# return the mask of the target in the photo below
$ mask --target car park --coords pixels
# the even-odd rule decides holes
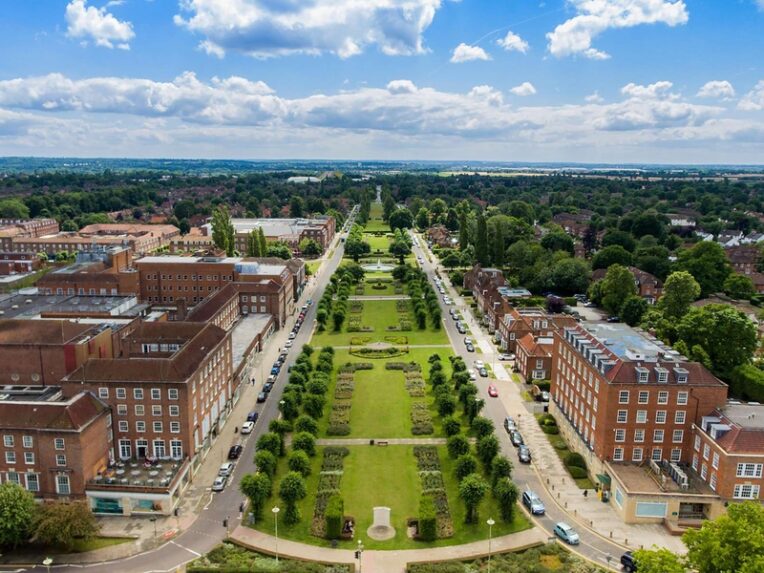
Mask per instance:
[[[496,386],[492,384],[491,383],[488,387],[488,395],[491,397],[498,397],[498,392]]]
[[[522,502],[528,509],[532,515],[545,515],[545,507],[541,500],[535,492],[531,490],[524,490],[522,497]]]
[[[267,393],[263,392],[260,392],[257,397],[257,403],[263,403],[266,401],[267,397]]]
[[[227,482],[227,477],[217,476],[214,481],[211,488],[213,492],[220,492],[224,490]]]
[[[240,433],[244,435],[250,434],[253,431],[254,427],[254,422],[250,421],[248,421],[243,424],[242,423],[241,431]]]
[[[620,562],[623,569],[626,573],[630,573],[638,571],[637,564],[631,551],[628,551],[621,555]]]
[[[486,368],[484,367],[482,367],[478,369],[478,374],[479,372],[480,376],[485,378],[488,377],[488,372]]]
[[[253,424],[256,423],[259,417],[259,413],[255,411],[253,411],[248,414],[247,418],[247,422],[252,422]]]
[[[469,352],[475,352],[475,349],[473,345],[471,344],[467,344],[466,346],[466,350]]]
[[[234,467],[234,462],[225,462],[220,466],[218,474],[220,476],[226,477],[230,476],[233,471]]]
[[[525,464],[531,463],[531,454],[529,449],[526,445],[521,445],[518,449],[518,458],[521,463],[527,463]]]
[[[239,458],[243,449],[242,445],[236,444],[230,447],[228,454],[228,460],[235,460]]]
[[[515,447],[519,447],[519,446],[524,444],[524,441],[519,431],[515,430],[510,433],[510,439],[512,443]]]
[[[580,539],[576,531],[569,525],[564,522],[558,522],[553,529],[553,533],[559,538],[563,541],[571,545],[577,545],[580,543]]]
[[[516,430],[517,428],[515,421],[511,416],[507,416],[504,421],[504,427],[507,432],[508,433],[512,433],[511,432]]]

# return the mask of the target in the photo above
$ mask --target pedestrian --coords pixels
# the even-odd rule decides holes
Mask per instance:
[[[584,489],[583,494],[585,498],[588,498],[588,490],[586,489]]]

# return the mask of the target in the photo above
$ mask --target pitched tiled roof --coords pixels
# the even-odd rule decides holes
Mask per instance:
[[[81,324],[65,320],[27,320],[5,319],[0,321],[0,344],[64,344],[94,328],[93,324]]]
[[[42,402],[36,403],[0,402],[0,428],[7,429],[37,429],[60,430],[77,430],[87,425],[94,419],[101,415],[109,407],[89,392],[82,392],[66,402]]]
[[[517,344],[523,348],[528,356],[541,358],[546,357],[550,357],[552,354],[553,344],[542,344],[530,333],[524,336],[517,341]]]

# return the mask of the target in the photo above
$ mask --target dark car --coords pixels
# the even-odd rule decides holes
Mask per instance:
[[[524,441],[520,432],[515,430],[510,433],[510,437],[512,444],[516,447],[518,447],[524,444]]]
[[[514,431],[516,431],[517,427],[515,421],[511,416],[507,416],[504,421],[504,427],[508,434]]]
[[[276,364],[274,364],[270,372],[271,375],[278,375],[280,371],[280,365]]]
[[[527,464],[531,463],[531,454],[529,449],[526,445],[521,445],[518,449],[518,458],[521,463],[525,463]]]
[[[466,345],[465,345],[467,352],[475,352],[475,349],[473,345],[472,344],[468,344]]]
[[[228,457],[229,460],[233,460],[238,459],[243,449],[242,445],[238,444],[231,446],[229,450]]]
[[[620,322],[620,317],[613,315],[615,316],[610,316],[607,318],[607,322],[610,323],[616,323]]]
[[[631,551],[627,551],[620,557],[620,562],[624,571],[630,573],[638,571],[637,565],[634,559],[633,555]]]
[[[257,397],[257,403],[263,403],[266,401],[267,397],[268,394],[264,392],[260,392]]]
[[[460,323],[456,325],[456,327],[457,331],[461,334],[465,334],[466,332],[466,328]]]
[[[268,393],[272,390],[273,386],[273,384],[271,383],[265,383],[263,387],[263,392]]]
[[[478,372],[481,377],[488,377],[488,372],[486,368],[484,367],[482,367],[478,369]]]
[[[254,423],[257,422],[257,421],[259,417],[259,413],[255,411],[253,411],[249,413],[246,420]]]

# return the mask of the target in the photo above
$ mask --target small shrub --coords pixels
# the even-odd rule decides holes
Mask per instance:
[[[587,478],[588,474],[586,470],[582,468],[575,466],[567,466],[567,469],[570,474],[572,478],[577,479]]]
[[[559,428],[556,426],[542,426],[542,429],[544,433],[552,435],[556,435],[559,434]]]
[[[339,539],[341,535],[344,515],[344,504],[342,498],[338,495],[332,495],[329,499],[325,509],[326,529],[326,539]]]
[[[421,498],[419,508],[419,521],[418,534],[420,539],[424,541],[433,541],[436,537],[437,533],[436,522],[436,513],[435,504],[431,496],[426,495]]]
[[[587,465],[583,457],[579,454],[575,452],[570,452],[565,458],[564,462],[566,466],[580,467],[586,471]]]

